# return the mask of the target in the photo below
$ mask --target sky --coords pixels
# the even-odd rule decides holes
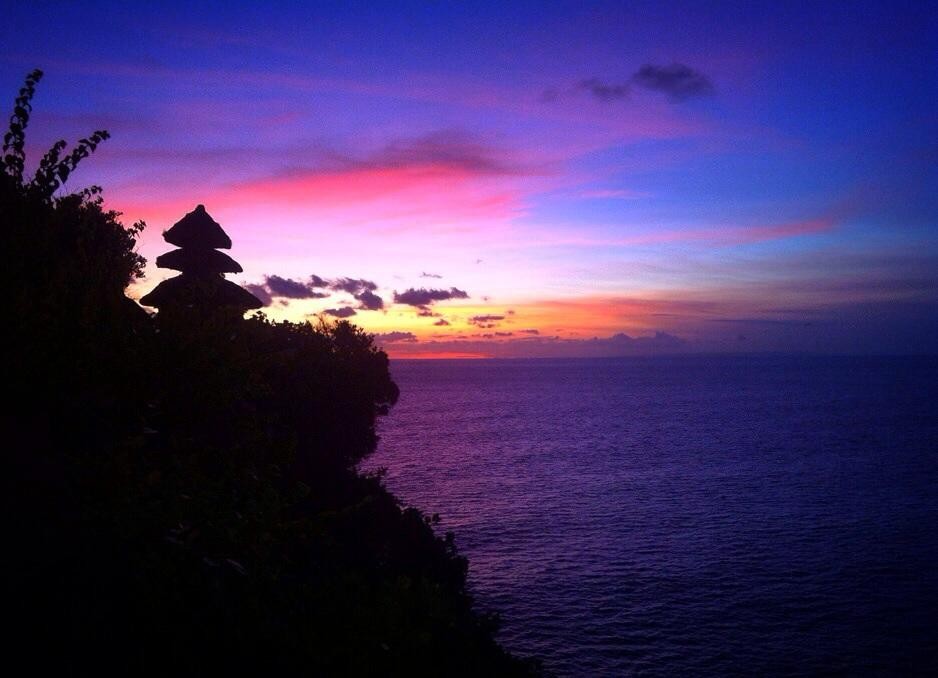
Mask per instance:
[[[69,180],[68,191],[100,183],[108,207],[123,212],[125,222],[147,221],[139,250],[150,261],[144,278],[128,290],[137,299],[174,272],[154,267],[155,256],[170,249],[160,234],[199,203],[227,230],[244,273],[231,277],[265,300],[270,318],[297,320],[344,317],[377,335],[378,343],[396,357],[516,357],[603,356],[674,352],[938,353],[938,6],[929,2],[607,3],[540,2],[479,3],[17,3],[7,8],[0,30],[0,83],[10,106],[27,71],[43,69],[27,139],[32,165],[56,139],[76,140],[99,128],[113,135]]]

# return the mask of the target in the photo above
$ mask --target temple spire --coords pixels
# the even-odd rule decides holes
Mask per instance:
[[[264,305],[253,295],[235,283],[224,279],[224,273],[237,273],[242,271],[241,266],[228,255],[217,250],[231,248],[231,240],[222,228],[206,211],[203,205],[199,205],[162,234],[165,240],[178,248],[156,258],[157,267],[181,271],[181,275],[166,280],[140,299],[141,304],[157,308],[162,312],[180,310],[196,310],[204,313],[223,308],[241,315],[247,310],[260,308]]]

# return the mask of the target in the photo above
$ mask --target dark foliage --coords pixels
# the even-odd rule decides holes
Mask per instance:
[[[44,157],[34,180],[24,180],[24,133],[39,72],[34,72],[20,93],[5,141],[0,187],[0,226],[4,232],[7,317],[14,331],[3,369],[9,404],[3,411],[5,450],[5,610],[17,634],[7,637],[9,650],[39,672],[122,674],[307,673],[315,675],[526,675],[537,669],[508,655],[493,640],[495,619],[474,612],[465,584],[466,562],[456,552],[451,536],[441,540],[417,510],[403,510],[376,478],[358,475],[354,465],[376,447],[375,420],[398,399],[385,354],[374,347],[370,336],[346,322],[313,326],[219,315],[151,317],[123,295],[128,283],[141,274],[143,261],[133,250],[142,224],[124,228],[117,213],[103,209],[98,188],[56,197],[60,184],[107,134],[97,131],[62,161],[63,141]]]

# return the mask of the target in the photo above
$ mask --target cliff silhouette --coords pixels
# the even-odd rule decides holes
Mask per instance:
[[[315,675],[535,675],[537,664],[513,657],[495,642],[496,618],[476,611],[466,587],[466,560],[457,553],[452,536],[436,537],[429,517],[401,506],[377,478],[357,473],[356,464],[376,448],[375,422],[399,397],[384,354],[366,333],[345,321],[319,324],[272,322],[261,314],[243,318],[252,296],[222,278],[241,267],[219,250],[231,245],[222,232],[206,239],[183,228],[165,238],[181,248],[158,258],[159,264],[182,272],[143,298],[161,310],[151,315],[124,294],[129,283],[142,276],[144,261],[134,250],[143,223],[125,226],[116,212],[104,209],[99,187],[66,194],[61,185],[108,135],[103,130],[79,141],[69,153],[60,141],[43,157],[33,177],[25,176],[25,133],[40,72],[35,71],[18,95],[4,142],[0,188],[0,219],[6,243],[6,314],[12,340],[3,366],[9,397],[3,413],[5,450],[5,602],[13,628],[7,647],[34,670],[78,674],[276,674],[301,671]]]

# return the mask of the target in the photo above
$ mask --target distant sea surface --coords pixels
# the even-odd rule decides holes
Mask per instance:
[[[440,530],[454,530],[460,551],[470,559],[470,583],[479,607],[502,614],[501,642],[516,654],[540,656],[551,673],[570,676],[875,675],[938,675],[938,360],[929,358],[673,357],[586,360],[392,361],[392,372],[403,392],[399,403],[382,423],[380,447],[366,467],[387,467],[386,484],[407,504],[441,516]]]

